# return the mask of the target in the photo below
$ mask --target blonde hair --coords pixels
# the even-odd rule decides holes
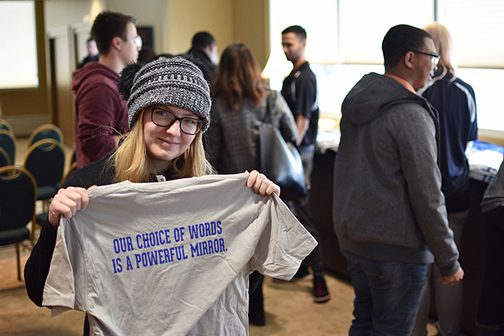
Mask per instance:
[[[426,25],[423,29],[429,33],[432,36],[437,53],[440,57],[439,64],[446,66],[452,73],[456,72],[452,62],[452,57],[453,45],[451,36],[447,28],[441,24],[437,22],[433,22],[433,23]]]
[[[121,182],[127,180],[134,182],[150,182],[153,175],[160,173],[156,171],[149,159],[144,139],[143,118],[146,108],[140,114],[130,133],[110,158],[109,163],[114,167],[115,171],[114,182]],[[173,160],[169,169],[172,179],[207,175],[215,173],[209,162],[207,161],[202,141],[202,132],[199,132],[196,136],[187,150],[180,156]]]

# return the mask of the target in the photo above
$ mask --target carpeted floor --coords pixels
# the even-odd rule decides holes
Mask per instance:
[[[266,325],[261,327],[250,325],[250,336],[283,336],[308,335],[312,336],[333,335],[347,335],[352,318],[353,299],[354,295],[351,285],[346,281],[328,275],[326,279],[332,299],[328,302],[323,304],[314,304],[311,292],[312,285],[310,281],[301,281],[286,283],[273,282],[271,278],[265,278],[264,288],[266,319]],[[23,283],[17,280],[14,246],[0,248],[0,315],[0,335],[5,336],[45,335],[72,336],[82,335],[82,330],[84,314],[76,311],[67,312],[51,319],[49,309],[37,307],[29,300]],[[22,253],[22,263],[23,267],[29,253],[27,248]],[[434,327],[429,324],[429,335],[435,335]]]

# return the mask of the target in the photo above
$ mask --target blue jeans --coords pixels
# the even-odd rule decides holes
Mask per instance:
[[[364,258],[347,251],[342,250],[348,262],[348,267],[355,293],[353,319],[349,334],[350,336],[361,335],[398,335],[403,336],[411,334],[415,320],[426,275],[426,265],[409,263],[380,261]]]

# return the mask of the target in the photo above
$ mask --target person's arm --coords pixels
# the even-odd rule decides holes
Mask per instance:
[[[275,113],[274,119],[279,119],[279,129],[285,141],[289,141],[293,143],[297,144],[298,138],[298,133],[297,126],[291,111],[287,103],[281,94],[275,91],[271,91],[271,93],[274,98],[273,110]]]
[[[310,120],[306,117],[302,115],[298,115],[296,119],[298,141],[297,139],[297,145],[299,146],[307,131],[309,127]]]
[[[221,144],[224,139],[223,135],[223,131],[220,120],[220,114],[219,107],[222,108],[222,104],[218,103],[222,100],[219,98],[215,98],[212,106],[210,114],[212,118],[210,126],[208,130],[208,144],[209,160],[214,169],[220,172],[221,166],[220,164],[221,160],[221,154],[222,148]]]
[[[469,128],[468,141],[477,140],[478,138],[478,131],[477,112],[477,108],[475,95],[474,91],[470,85],[468,88],[468,95],[465,100],[467,103],[470,124]]]
[[[127,117],[127,113],[117,93],[112,90],[108,85],[102,84],[87,88],[81,95],[82,96],[78,101],[77,140],[81,145],[81,149],[84,155],[92,162],[96,161],[109,153],[116,148],[119,140],[122,135],[124,124]]]
[[[43,291],[48,273],[56,240],[57,233],[57,229],[49,225],[47,221],[43,222],[39,238],[30,255],[25,265],[24,273],[26,288],[29,298],[38,306],[42,306]]]
[[[29,297],[36,305],[42,306],[43,294],[45,283],[49,270],[56,241],[57,233],[57,227],[59,224],[59,219],[63,214],[69,215],[77,211],[78,208],[86,207],[88,202],[87,193],[86,189],[82,188],[67,187],[70,185],[78,185],[82,182],[72,173],[58,193],[49,208],[49,212],[51,219],[43,222],[39,238],[32,251],[26,263],[24,272],[26,289]],[[68,209],[62,208],[60,204],[56,207],[56,203],[62,202],[62,196],[68,192],[72,194],[66,196],[65,204],[69,205],[69,202],[75,202],[75,207],[70,206]]]
[[[316,81],[306,78],[303,80],[301,80],[296,83],[296,111],[293,111],[296,116],[296,120],[298,135],[297,145],[300,145],[309,127],[311,115],[314,109],[314,107],[317,101],[317,94]]]
[[[422,108],[410,108],[395,114],[393,133],[400,155],[402,169],[407,186],[408,195],[417,223],[429,249],[435,257],[435,262],[439,267],[442,276],[447,277],[453,276],[457,278],[461,275],[458,260],[459,254],[453,238],[453,234],[448,225],[444,196],[441,191],[441,175],[437,163],[436,128],[432,117]]]

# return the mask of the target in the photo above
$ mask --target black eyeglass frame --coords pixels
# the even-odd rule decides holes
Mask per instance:
[[[204,126],[208,123],[204,121],[199,119],[186,117],[179,117],[175,115],[171,112],[165,109],[159,107],[153,106],[149,109],[151,109],[151,121],[157,126],[170,128],[176,121],[179,121],[179,129],[184,133],[190,135],[197,135],[204,127]],[[172,115],[174,119],[167,125],[163,125],[155,122],[154,119],[154,114],[155,110],[159,110],[168,113]],[[191,133],[184,130],[182,125],[184,120],[188,120],[192,122],[196,122],[198,126],[197,125],[197,130],[195,133]]]
[[[439,61],[440,56],[435,54],[427,53],[422,51],[416,50],[412,50],[413,53],[418,53],[432,57],[432,63],[437,64]]]

